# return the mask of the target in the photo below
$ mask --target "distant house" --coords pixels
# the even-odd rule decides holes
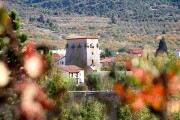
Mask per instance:
[[[66,75],[70,77],[75,79],[77,82],[77,84],[84,83],[84,70],[81,68],[77,66],[73,65],[66,65],[64,66],[60,66],[59,68],[60,72],[64,75]]]
[[[115,61],[115,57],[104,57],[106,58],[102,58],[100,61],[101,69],[105,69],[103,68],[108,67],[114,66],[113,65]]]
[[[60,66],[65,65],[65,55],[63,54],[53,53],[52,55],[53,59],[57,66]]]
[[[180,57],[180,50],[176,49],[174,52],[177,57]]]
[[[65,58],[67,57],[64,56],[56,60],[56,64],[59,66],[65,66]]]
[[[61,55],[57,54],[58,53],[53,53],[52,56],[53,60],[55,61],[61,58]]]
[[[139,48],[132,48],[128,50],[130,54],[133,54],[137,56],[138,57],[140,57],[143,53],[143,49]]]

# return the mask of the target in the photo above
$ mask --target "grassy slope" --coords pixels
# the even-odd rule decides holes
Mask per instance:
[[[88,34],[100,36],[101,43],[103,47],[108,47],[113,49],[117,49],[124,46],[135,47],[142,47],[146,44],[149,44],[156,48],[158,40],[161,36],[165,36],[168,40],[168,46],[172,48],[178,48],[180,44],[179,40],[180,36],[180,24],[179,15],[180,11],[178,7],[178,1],[156,0],[147,0],[143,1],[131,0],[93,0],[73,0],[74,2],[68,4],[68,0],[17,0],[14,3],[13,0],[9,0],[8,5],[10,9],[14,8],[18,10],[23,20],[28,19],[31,17],[38,18],[42,13],[45,19],[49,19],[58,26],[59,29],[54,32],[46,30],[47,27],[43,24],[36,21],[24,25],[24,28],[28,29],[28,34],[29,32],[31,38],[37,40],[50,40],[54,39],[56,40],[60,40],[64,39],[67,35],[72,34],[80,34],[84,35]],[[116,24],[111,24],[112,18],[116,20]],[[38,24],[40,28],[36,28]],[[55,44],[58,48],[60,46]],[[162,34],[163,31],[166,34]],[[59,13],[55,15],[54,13]],[[71,11],[71,14],[68,12]],[[48,9],[45,8],[48,7]]]

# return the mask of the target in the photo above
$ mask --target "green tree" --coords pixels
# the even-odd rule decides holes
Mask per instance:
[[[93,72],[91,74],[90,72],[87,76],[88,80],[87,81],[87,85],[90,91],[91,90],[100,90],[101,88],[100,89],[101,75],[99,73]]]
[[[89,99],[87,102],[86,106],[85,107],[82,115],[87,119],[90,120],[106,120],[106,106],[98,101],[94,99]],[[84,114],[85,113],[87,114]]]
[[[103,58],[112,56],[112,52],[109,48],[105,48],[103,53],[101,53],[100,57]]]
[[[158,49],[156,51],[156,55],[160,53],[165,53],[163,52],[167,53],[167,49],[168,51],[166,43],[164,38],[162,38],[159,43]]]

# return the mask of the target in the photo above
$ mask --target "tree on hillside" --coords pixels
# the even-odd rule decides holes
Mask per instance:
[[[160,53],[165,53],[163,52],[167,53],[167,46],[164,38],[162,38],[159,43],[158,49],[156,51],[156,56]]]
[[[100,57],[101,55],[101,58],[109,57],[112,56],[112,51],[110,49],[106,48],[105,48],[103,53],[101,53]]]

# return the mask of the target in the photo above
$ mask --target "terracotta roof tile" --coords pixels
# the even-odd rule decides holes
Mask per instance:
[[[103,63],[108,62],[106,63],[111,62],[115,62],[115,57],[107,57],[105,58],[100,60],[100,63]]]
[[[56,61],[64,57],[66,55],[63,54],[53,53],[52,56],[55,61]]]
[[[73,65],[68,65],[64,66],[60,66],[59,68],[71,73],[78,72],[81,70],[83,70],[83,69],[77,66]]]
[[[142,54],[143,52],[144,51],[140,48],[133,48],[128,50],[130,51],[129,52],[133,54]]]

